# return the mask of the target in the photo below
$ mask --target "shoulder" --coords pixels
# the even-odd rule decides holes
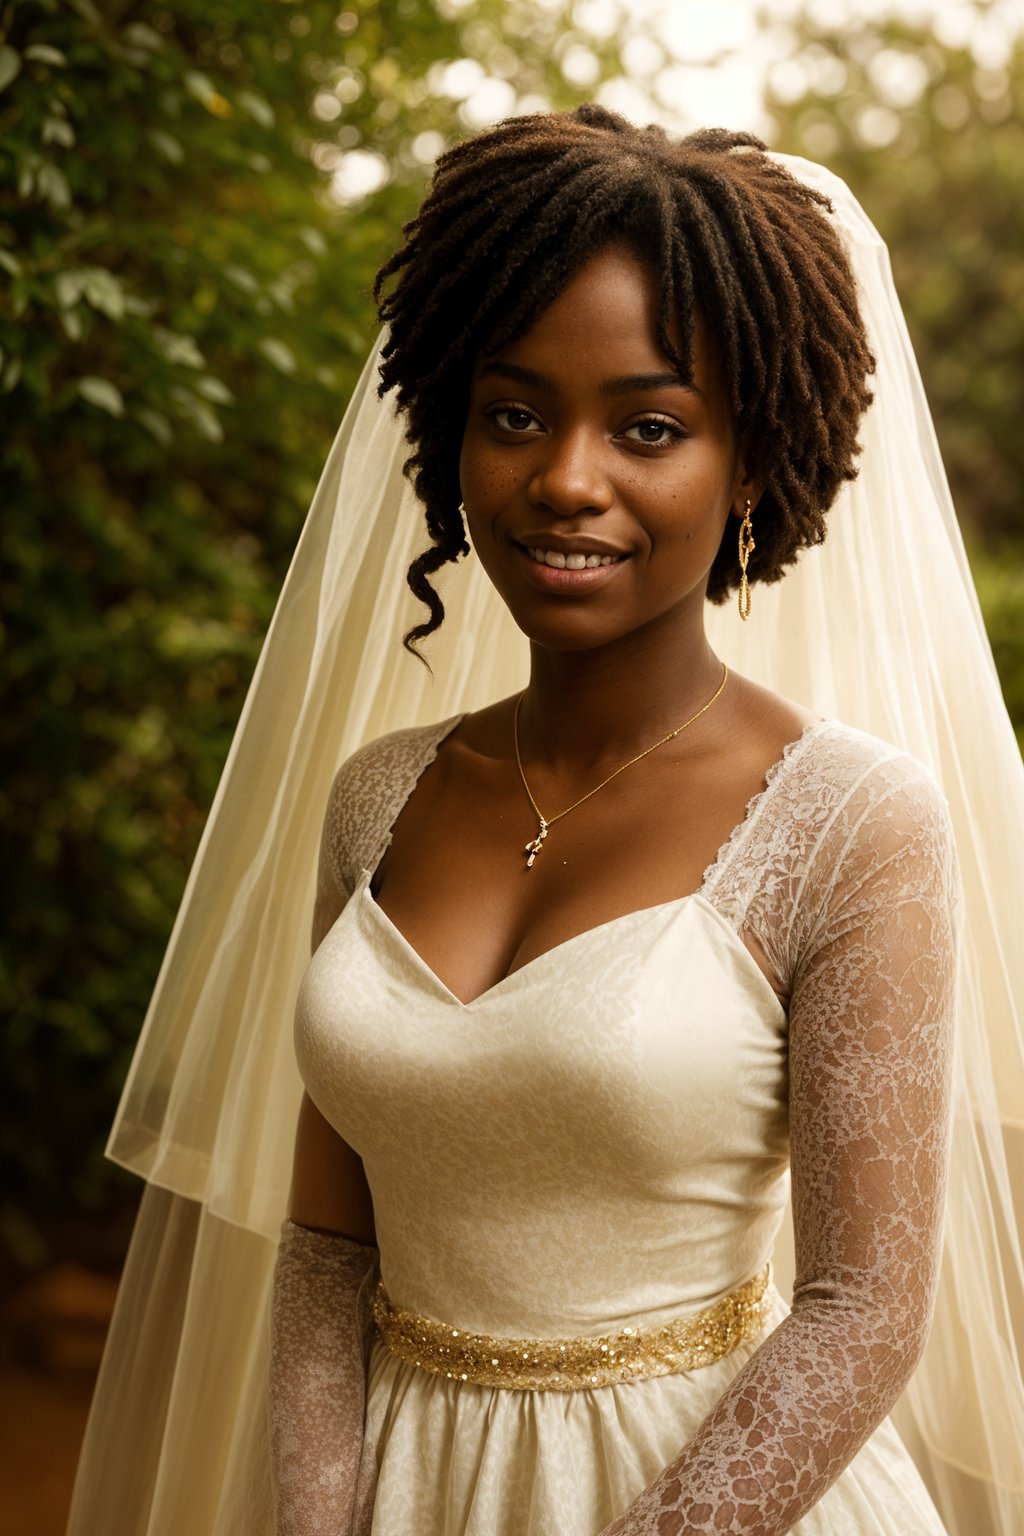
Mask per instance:
[[[458,722],[459,716],[435,724],[400,729],[367,742],[342,763],[335,774],[328,797],[323,826],[321,858],[339,886],[351,891],[362,869],[375,865],[388,839],[393,824],[421,774],[436,755],[439,744]]]
[[[788,989],[802,962],[843,925],[871,922],[908,899],[922,896],[951,914],[958,901],[958,876],[950,815],[942,788],[928,766],[897,745],[831,718],[810,722],[768,773],[768,785],[736,841],[735,856],[722,861],[712,898],[737,929],[747,924]]]
[[[347,796],[362,793],[368,786],[377,790],[391,782],[400,781],[410,773],[417,776],[436,753],[439,743],[454,727],[461,717],[457,716],[448,720],[427,725],[401,728],[367,742],[346,759],[337,770],[331,788],[331,799],[343,799]]]
[[[812,719],[767,773],[767,790],[759,799],[746,840],[755,863],[771,863],[772,850],[782,853],[790,876],[804,872],[815,862],[834,865],[848,856],[864,838],[882,825],[898,836],[918,826],[938,826],[949,836],[949,811],[942,789],[930,768],[904,749],[835,719]]]
[[[917,885],[928,885],[952,905],[957,889],[956,853],[949,807],[940,783],[927,765],[902,748],[846,724],[829,719],[807,730],[788,785],[789,814],[804,819],[809,835],[805,895],[809,908],[818,912],[855,891],[906,893]]]
[[[912,823],[915,819],[949,821],[948,805],[940,783],[928,766],[903,748],[837,720],[821,720],[809,727],[793,751],[792,777],[795,790],[813,791],[825,818],[840,817],[849,828],[868,819]]]

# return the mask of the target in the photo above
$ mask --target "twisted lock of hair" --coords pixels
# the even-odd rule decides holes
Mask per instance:
[[[825,538],[824,515],[844,481],[855,476],[858,423],[871,398],[867,379],[875,366],[860,317],[854,281],[838,236],[826,216],[828,200],[790,175],[753,135],[708,128],[674,142],[658,127],[642,128],[591,104],[572,112],[511,119],[450,149],[438,162],[429,196],[404,231],[405,243],[378,273],[374,293],[389,336],[382,355],[380,392],[395,391],[412,450],[405,466],[424,509],[430,546],[413,561],[406,579],[429,613],[404,638],[411,650],[442,623],[445,609],[429,578],[468,550],[461,516],[458,465],[472,370],[477,354],[499,350],[524,334],[601,245],[623,240],[655,271],[660,296],[656,327],[659,345],[687,383],[692,379],[694,323],[699,310],[721,353],[740,451],[755,465],[765,488],[758,507],[759,534],[749,580],[777,581],[802,549]],[[727,530],[709,575],[708,598],[721,603],[738,582],[734,535]]]

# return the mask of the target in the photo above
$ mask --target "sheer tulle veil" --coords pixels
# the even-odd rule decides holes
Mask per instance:
[[[417,613],[403,575],[424,540],[420,510],[400,468],[408,448],[391,405],[376,398],[377,353],[370,356],[331,452],[272,622],[165,958],[107,1151],[148,1180],[82,1456],[70,1532],[243,1533],[270,1531],[262,1394],[269,1289],[278,1227],[284,1213],[300,1084],[290,1042],[294,1000],[308,954],[320,820],[337,764],[372,736],[479,706],[523,686],[527,651],[472,556],[443,580],[449,620],[428,648],[433,674],[402,651],[399,638]],[[730,666],[810,707],[906,747],[934,771],[951,805],[963,874],[964,906],[953,1146],[940,1299],[929,1346],[895,1417],[954,1536],[1007,1536],[1024,1529],[1024,1398],[1018,1353],[1024,1333],[1024,1271],[1012,1190],[1024,1186],[1024,949],[1017,931],[1024,905],[1024,772],[996,678],[928,410],[882,242],[843,182],[808,161],[786,160],[794,174],[829,195],[853,259],[878,368],[859,475],[829,513],[829,535],[778,586],[755,588],[752,622],[740,625],[733,606],[708,610],[710,640]]]

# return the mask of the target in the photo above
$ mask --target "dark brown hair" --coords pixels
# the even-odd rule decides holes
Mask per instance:
[[[410,646],[440,626],[445,610],[428,577],[467,550],[460,513],[459,461],[472,368],[480,350],[496,351],[524,334],[598,248],[624,240],[656,273],[660,296],[658,342],[686,382],[691,382],[695,309],[698,305],[720,350],[739,443],[766,485],[756,517],[756,548],[748,567],[751,581],[777,581],[803,548],[824,540],[824,515],[844,480],[854,478],[859,420],[871,397],[866,381],[874,366],[858,307],[854,279],[824,196],[791,176],[753,135],[708,129],[674,141],[657,127],[639,128],[595,105],[569,112],[511,119],[447,152],[438,162],[429,195],[404,232],[407,241],[378,274],[375,289],[380,318],[390,329],[381,364],[381,393],[395,389],[413,451],[406,466],[425,511],[431,546],[411,564],[407,582],[430,614],[405,637]],[[738,581],[735,534],[727,532],[710,571],[708,598],[721,603]]]

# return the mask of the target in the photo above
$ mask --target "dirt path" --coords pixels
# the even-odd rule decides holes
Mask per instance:
[[[70,1265],[60,1265],[40,1276],[0,1306],[0,1422],[4,1427],[0,1442],[0,1530],[21,1536],[64,1536],[78,1455],[116,1288],[116,1280]]]

